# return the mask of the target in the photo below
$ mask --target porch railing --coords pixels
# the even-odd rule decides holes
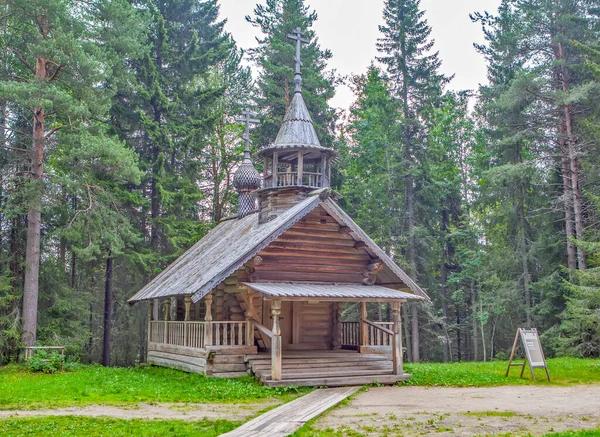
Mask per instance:
[[[151,321],[149,327],[149,342],[156,343],[197,348],[204,348],[208,346],[235,347],[248,345],[251,339],[247,337],[248,329],[248,322],[244,321],[213,321],[209,322],[161,321]]]
[[[394,322],[372,322],[368,321],[364,321],[367,339],[365,346],[391,346],[393,341],[393,333],[391,330]],[[361,346],[361,335],[360,326],[361,322],[342,322],[341,341],[342,346]]]

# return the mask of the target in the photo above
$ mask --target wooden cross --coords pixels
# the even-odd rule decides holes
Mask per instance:
[[[241,116],[235,118],[236,121],[245,123],[245,132],[242,138],[244,139],[246,148],[245,147],[245,152],[249,155],[250,151],[250,147],[251,141],[249,136],[250,128],[250,124],[256,124],[260,123],[260,121],[251,117],[256,116],[256,114],[247,109],[242,112]]]
[[[301,58],[301,47],[302,43],[310,44],[310,41],[303,38],[304,33],[302,32],[300,28],[296,28],[293,34],[288,34],[287,37],[292,40],[296,40],[296,55],[295,59],[296,63],[295,79],[296,85],[296,91],[300,91],[301,81],[301,69],[302,65]]]

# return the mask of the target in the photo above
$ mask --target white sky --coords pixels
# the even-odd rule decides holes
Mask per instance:
[[[377,55],[376,41],[379,36],[378,25],[382,23],[383,0],[307,0],[307,4],[317,11],[319,19],[313,26],[321,47],[330,49],[334,55],[328,66],[344,76],[363,73]],[[449,87],[455,90],[476,89],[480,83],[486,83],[486,68],[484,60],[473,48],[473,42],[483,42],[483,35],[479,25],[471,22],[468,13],[485,10],[495,12],[501,0],[422,0],[420,7],[426,11],[426,17],[432,29],[432,36],[436,42],[435,48],[439,51],[442,61],[442,72],[447,75],[455,74],[455,78]],[[251,15],[258,0],[219,0],[221,7],[221,16],[228,20],[226,30],[231,33],[241,48],[247,49],[256,46],[256,37],[260,35],[258,30],[245,21],[245,15]],[[351,91],[346,85],[337,89],[336,95],[331,102],[332,106],[347,109],[355,99]]]

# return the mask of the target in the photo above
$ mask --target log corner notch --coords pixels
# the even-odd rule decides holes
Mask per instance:
[[[363,278],[362,284],[365,285],[370,286],[374,285],[376,281],[376,277],[377,273],[381,271],[384,267],[382,261],[378,259],[374,259],[367,265],[365,270],[363,273]]]

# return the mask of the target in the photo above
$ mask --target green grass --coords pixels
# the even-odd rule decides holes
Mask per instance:
[[[240,423],[223,421],[210,421],[206,420],[191,422],[180,420],[129,420],[67,416],[59,417],[46,417],[10,419],[0,419],[0,436],[13,437],[55,436],[68,437],[187,437],[214,437],[238,427]]]
[[[504,377],[508,362],[502,361],[485,362],[469,362],[442,364],[438,363],[405,364],[405,371],[413,375],[411,379],[400,385],[426,386],[471,387],[533,384],[529,368],[525,369],[524,378],[519,378],[520,368],[512,367],[509,377]],[[544,369],[536,369],[537,384],[567,385],[596,383],[600,383],[600,360],[596,360],[572,358],[556,358],[547,360],[549,371],[553,382],[547,383]]]
[[[544,437],[600,437],[600,429],[596,430],[580,431],[571,431],[562,433],[558,433],[548,434]]]
[[[250,403],[274,398],[288,400],[297,393],[308,391],[291,388],[285,389],[273,389],[262,386],[249,377],[236,379],[212,378],[159,367],[145,366],[130,368],[106,368],[97,365],[89,366],[79,366],[77,370],[52,374],[32,373],[22,366],[10,365],[0,369],[0,409],[28,409],[53,408],[94,404],[128,404],[142,402],[217,403]]]

